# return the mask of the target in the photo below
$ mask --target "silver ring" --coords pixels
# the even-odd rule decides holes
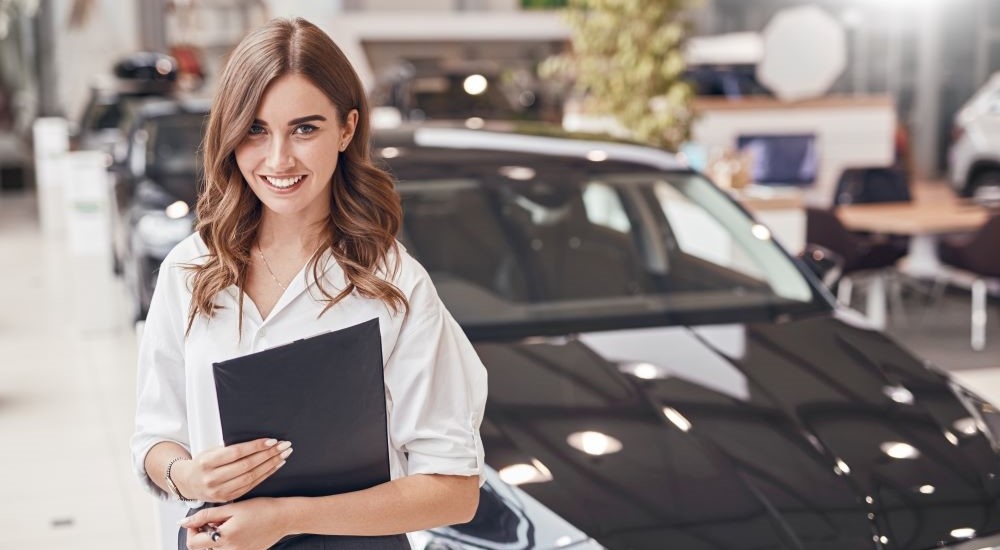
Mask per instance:
[[[222,536],[220,532],[216,531],[214,531],[211,535],[210,537],[213,542],[218,542],[221,537]]]

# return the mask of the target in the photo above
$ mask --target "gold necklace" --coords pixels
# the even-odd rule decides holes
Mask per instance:
[[[268,272],[276,284],[283,290],[287,290],[287,286],[279,281],[275,274],[272,270],[266,258],[263,253],[259,243],[257,245],[258,252]]]

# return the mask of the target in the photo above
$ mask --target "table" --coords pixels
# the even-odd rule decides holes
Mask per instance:
[[[942,272],[937,253],[938,237],[943,234],[973,232],[987,221],[990,214],[988,210],[976,205],[956,201],[939,203],[915,202],[887,203],[844,205],[836,209],[837,216],[848,229],[855,231],[864,231],[881,234],[907,235],[911,237],[904,272],[915,277],[938,278]]]
[[[939,279],[945,274],[938,256],[938,240],[940,235],[952,233],[970,233],[981,227],[989,218],[991,212],[980,206],[953,200],[936,202],[905,202],[844,205],[836,208],[836,215],[849,230],[883,234],[910,235],[908,253],[899,271],[917,278]],[[869,291],[866,314],[874,325],[880,328],[885,328],[886,300],[884,282],[881,277],[876,277]]]

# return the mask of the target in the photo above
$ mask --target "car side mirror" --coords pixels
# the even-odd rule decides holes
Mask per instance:
[[[810,243],[798,254],[798,258],[804,263],[809,270],[817,276],[828,288],[833,286],[841,276],[844,264],[844,260],[842,256],[825,247],[815,244]]]

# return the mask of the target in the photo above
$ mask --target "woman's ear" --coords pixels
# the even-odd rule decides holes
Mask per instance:
[[[339,150],[342,152],[347,148],[351,141],[356,130],[359,117],[359,113],[357,109],[351,109],[345,118],[345,124],[342,133]]]

